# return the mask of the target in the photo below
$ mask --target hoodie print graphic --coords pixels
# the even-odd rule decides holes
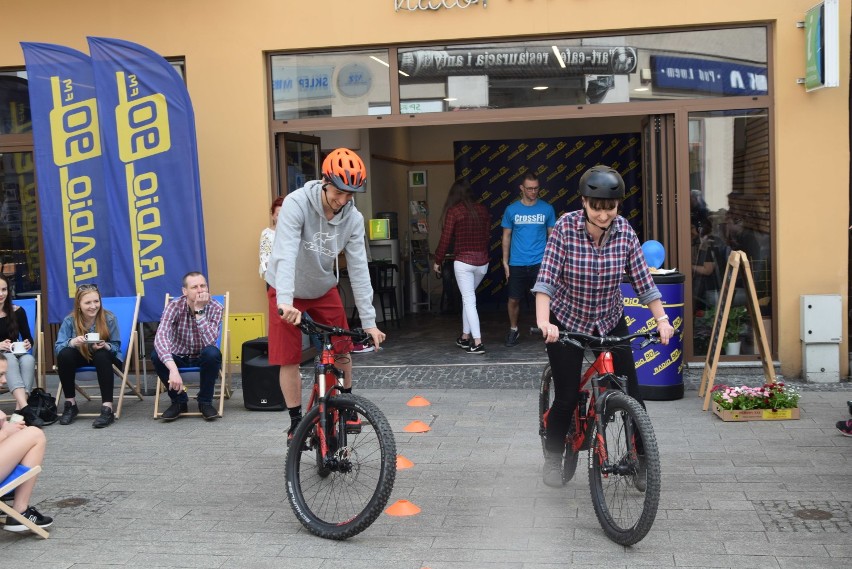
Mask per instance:
[[[314,241],[304,241],[303,243],[305,250],[317,252],[323,255],[333,258],[337,257],[338,251],[326,247],[325,244],[330,242],[333,244],[337,237],[337,232],[333,235],[326,232],[321,231],[313,234],[312,239]]]

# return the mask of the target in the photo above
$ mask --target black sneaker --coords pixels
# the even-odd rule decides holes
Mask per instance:
[[[469,349],[470,342],[470,338],[463,338],[461,335],[456,341],[456,346],[462,349],[467,350]]]
[[[219,417],[218,411],[216,409],[212,404],[208,403],[199,403],[198,405],[200,413],[201,413],[204,419],[208,421],[213,420]]]
[[[467,351],[468,354],[483,355],[485,354],[484,344],[480,343],[479,345],[475,345],[471,344]]]
[[[507,336],[505,343],[506,347],[511,347],[517,345],[520,337],[519,330],[515,329],[510,329]]]
[[[97,429],[104,428],[114,423],[115,419],[115,416],[112,408],[107,406],[102,406],[100,415],[94,420],[92,426]]]
[[[22,515],[40,527],[45,528],[51,526],[54,518],[42,515],[40,512],[30,505]],[[4,530],[18,533],[31,530],[27,526],[11,516],[7,516],[5,524],[3,527]]]
[[[187,412],[188,408],[187,403],[173,402],[161,415],[161,419],[168,421],[172,421],[179,417],[181,413]]]
[[[24,417],[25,422],[27,426],[33,426],[41,428],[45,426],[45,422],[41,419],[29,405],[28,405],[17,411],[14,411]]]
[[[847,405],[850,415],[852,415],[852,400],[848,401],[847,400]]]
[[[68,425],[72,423],[80,412],[77,405],[70,402],[66,401],[64,405],[64,409],[62,414],[59,420],[60,425]]]

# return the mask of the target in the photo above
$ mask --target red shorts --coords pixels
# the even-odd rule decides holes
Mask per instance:
[[[276,294],[275,289],[270,287],[267,291],[269,310],[269,337],[268,341],[269,361],[270,365],[285,365],[300,364],[302,359],[302,332],[298,327],[283,321],[278,313]],[[345,328],[349,328],[345,313],[337,288],[334,287],[321,297],[314,299],[294,299],[293,306],[302,312],[307,311],[314,320],[323,324]],[[346,354],[351,352],[353,348],[351,339],[347,336],[334,336],[332,340],[335,354]]]

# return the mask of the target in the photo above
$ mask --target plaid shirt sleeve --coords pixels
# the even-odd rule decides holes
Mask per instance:
[[[169,361],[173,361],[173,338],[176,316],[179,308],[178,305],[181,299],[177,299],[168,303],[165,308],[155,335],[154,348],[160,360],[164,363]]]
[[[453,241],[454,231],[456,221],[455,210],[455,206],[447,211],[442,230],[438,246],[435,252],[435,262],[440,266],[443,262],[444,258],[448,251]]]

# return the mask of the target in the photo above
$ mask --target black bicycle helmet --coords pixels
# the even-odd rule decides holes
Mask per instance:
[[[580,195],[588,198],[603,199],[607,200],[612,199],[623,200],[625,195],[625,185],[621,176],[616,170],[609,166],[601,165],[596,165],[585,172],[580,179],[579,184],[579,191]]]

